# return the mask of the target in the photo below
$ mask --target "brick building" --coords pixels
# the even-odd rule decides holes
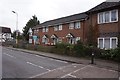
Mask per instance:
[[[41,44],[51,45],[55,45],[58,42],[67,42],[71,44],[75,44],[78,40],[84,41],[85,39],[85,35],[86,35],[84,31],[85,22],[88,17],[85,13],[79,13],[81,14],[77,14],[61,18],[53,20],[47,21],[41,24],[36,26],[32,29],[34,29],[34,35],[37,35],[38,37],[38,42]]]
[[[96,34],[97,39],[98,47],[104,49],[102,48],[108,49],[112,48],[116,48],[118,44],[118,37],[120,34],[120,2],[104,2],[100,4],[88,11],[87,14],[89,15],[89,19],[88,24],[91,25],[93,26],[91,27],[97,28],[98,32],[97,30],[97,36]]]
[[[104,2],[100,4],[86,12],[73,15],[56,19],[54,20],[47,21],[36,26],[33,29],[34,33],[32,34],[35,35],[38,37],[37,43],[39,43],[41,45],[54,45],[59,42],[64,42],[72,44],[74,44],[79,40],[80,40],[84,43],[87,43],[89,40],[88,35],[90,34],[89,31],[89,30],[91,26],[94,30],[93,33],[94,35],[92,36],[94,41],[96,42],[99,48],[103,48],[107,49],[112,48],[116,48],[118,43],[118,37],[120,33],[120,2]]]

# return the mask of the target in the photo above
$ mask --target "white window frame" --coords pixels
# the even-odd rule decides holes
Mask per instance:
[[[54,26],[54,31],[61,31],[62,29],[62,25],[63,24]]]
[[[58,39],[58,43],[62,43],[62,38],[60,36]]]
[[[74,23],[72,22],[73,23],[69,23],[69,29],[74,29]]]
[[[59,30],[62,30],[62,25],[59,25]]]
[[[57,25],[55,26],[54,27],[54,31],[58,31],[59,30],[59,26]]]
[[[75,29],[79,29],[81,27],[81,23],[80,22],[76,22],[74,23],[75,27],[74,25]]]
[[[112,39],[116,39],[116,47],[117,49],[118,42],[118,38],[116,37],[109,37],[110,43],[110,44],[109,48],[112,49]],[[102,47],[104,47],[100,49],[104,49],[105,47],[105,39],[107,38],[103,37],[105,38],[100,37],[99,39],[98,37],[98,48],[100,48],[99,41],[101,39],[103,40],[103,44]]]
[[[114,22],[118,22],[118,10],[116,8],[115,10],[107,11],[99,13],[98,14],[98,24],[109,23]],[[112,11],[116,11],[116,21],[112,21],[112,13],[111,15]],[[105,13],[108,12],[109,12],[109,21],[107,22],[105,22]],[[102,15],[103,19],[102,17],[103,21],[102,19],[103,22],[101,22],[100,17],[101,13]]]
[[[76,37],[75,40],[76,45],[77,43],[81,38],[80,37]]]
[[[117,22],[118,20],[118,10],[112,10],[110,14],[111,16],[112,14],[111,15],[112,11],[116,11],[116,19],[117,17],[116,21],[112,21],[112,18],[110,17],[111,18],[111,22]]]
[[[43,27],[42,31],[44,32],[48,32],[48,27]]]

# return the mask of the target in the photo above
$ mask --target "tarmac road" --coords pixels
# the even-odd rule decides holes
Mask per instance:
[[[104,68],[100,68],[90,64],[89,65],[77,64],[64,61],[54,59],[46,57],[40,56],[34,54],[30,54],[26,52],[17,51],[3,47],[2,50],[2,77],[5,78],[118,78],[118,73],[117,71]]]

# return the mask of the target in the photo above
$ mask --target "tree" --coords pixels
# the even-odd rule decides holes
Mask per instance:
[[[15,40],[16,38],[16,32],[18,32],[17,40],[18,38],[18,40],[22,39],[22,35],[21,35],[20,31],[15,31],[17,30],[13,31],[12,36]]]
[[[89,46],[97,46],[97,39],[99,35],[99,32],[97,24],[93,25],[95,26],[90,25],[89,28],[88,34],[89,32],[88,37],[88,41],[87,41]]]
[[[26,41],[30,40],[29,39],[29,33],[28,32],[30,28],[32,28],[37,25],[40,24],[40,23],[36,16],[35,15],[31,17],[33,18],[29,20],[26,25],[23,29],[23,36]]]

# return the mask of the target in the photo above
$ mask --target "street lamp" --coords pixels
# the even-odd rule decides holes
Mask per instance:
[[[18,32],[18,13],[14,11],[11,11],[16,14],[16,44],[18,44],[18,38],[17,40]]]

